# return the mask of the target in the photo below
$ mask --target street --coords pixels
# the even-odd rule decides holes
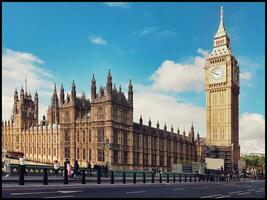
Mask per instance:
[[[125,184],[117,183],[119,184],[87,184],[83,185],[79,183],[75,183],[66,185],[60,184],[52,184],[47,185],[33,184],[22,185],[22,186],[15,184],[2,184],[2,198],[74,198],[91,198],[95,197],[110,198],[128,198],[144,198],[148,197],[153,198],[180,198],[184,197],[207,198],[265,198],[265,180],[248,180],[245,182],[205,182],[201,183],[197,182],[167,183],[141,183],[135,184],[131,183]]]

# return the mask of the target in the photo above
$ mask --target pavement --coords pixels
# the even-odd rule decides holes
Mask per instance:
[[[173,183],[170,178],[170,183],[165,182],[161,183],[158,182],[154,183],[147,181],[147,183],[143,183],[139,180],[136,185],[131,182],[124,184],[120,181],[112,185],[108,182],[100,184],[92,183],[88,182],[84,184],[77,182],[70,183],[66,185],[53,182],[43,186],[41,183],[25,183],[25,185],[18,185],[18,183],[2,183],[2,197],[5,198],[100,198],[167,198],[180,198],[184,197],[207,198],[265,198],[265,180],[246,180],[246,182],[241,181],[223,182],[180,182]]]

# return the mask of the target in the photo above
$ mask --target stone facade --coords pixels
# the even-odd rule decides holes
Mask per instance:
[[[93,164],[108,164],[112,170],[150,170],[156,167],[161,167],[165,170],[171,171],[174,164],[181,163],[199,162],[204,160],[202,150],[204,148],[198,133],[196,138],[193,124],[187,136],[184,130],[181,135],[179,129],[175,132],[171,126],[171,131],[167,131],[166,125],[161,130],[157,121],[156,128],[152,127],[150,119],[147,125],[143,124],[143,120],[141,116],[138,124],[133,121],[133,87],[131,81],[129,82],[127,99],[121,89],[112,84],[112,77],[109,71],[107,78],[106,87],[100,86],[98,94],[96,91],[96,82],[94,74],[91,83],[91,101],[85,97],[84,91],[81,97],[76,96],[76,88],[74,80],[71,87],[71,94],[65,95],[63,85],[61,85],[59,97],[58,99],[56,84],[54,87],[50,105],[47,112],[47,120],[43,120],[37,126],[38,112],[38,95],[36,91],[34,102],[22,89],[21,96],[19,100],[16,90],[14,96],[14,108],[11,121],[2,123],[2,148],[6,150],[24,152],[28,160],[52,164],[57,159],[62,166],[65,159],[69,158],[72,164],[76,158],[82,166],[86,166],[89,161]]]
[[[231,51],[230,39],[225,29],[223,21],[223,11],[221,7],[221,18],[218,30],[214,37],[214,46],[211,53],[206,60],[205,69],[206,105],[207,121],[207,145],[216,147],[222,151],[225,151],[225,154],[230,155],[226,159],[228,169],[235,168],[237,169],[237,164],[240,157],[239,134],[239,86],[239,75],[240,71],[238,63]]]

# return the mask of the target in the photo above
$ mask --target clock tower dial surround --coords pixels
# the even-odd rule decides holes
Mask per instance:
[[[230,40],[225,29],[223,21],[223,10],[221,6],[221,18],[218,30],[214,37],[214,45],[211,53],[206,60],[205,65],[205,79],[206,101],[206,124],[207,138],[206,142],[208,146],[231,147],[231,159],[233,166],[238,164],[236,163],[240,158],[239,133],[239,121],[238,117],[239,113],[239,74],[240,72],[238,63],[231,51]]]

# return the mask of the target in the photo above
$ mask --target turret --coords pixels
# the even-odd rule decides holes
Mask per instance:
[[[157,126],[156,124],[158,130],[159,128],[159,121],[157,119]]]
[[[171,126],[171,133],[173,133],[173,126]]]
[[[191,133],[192,141],[194,141],[194,128],[193,123],[192,121],[191,129]]]
[[[92,100],[96,98],[96,81],[94,75],[94,73],[92,78],[91,85],[91,101],[94,101]]]
[[[104,89],[103,91],[102,84],[99,89],[99,93],[100,97],[103,97],[104,95]]]
[[[71,91],[71,99],[72,103],[74,103],[76,99],[76,87],[74,81],[73,79],[73,81]]]
[[[167,129],[166,123],[165,121],[164,130],[166,133]]]
[[[129,104],[133,106],[133,87],[131,81],[131,79],[130,79],[128,87],[128,100]]]
[[[20,99],[23,100],[24,98],[24,92],[23,85],[20,92]]]
[[[56,87],[56,83],[54,83],[53,93],[51,99],[51,106],[56,106],[57,108],[58,104],[58,99]]]
[[[61,84],[60,93],[60,103],[61,105],[64,104],[64,100],[65,102],[64,97],[64,90],[63,83]]]
[[[106,89],[106,94],[108,98],[111,98],[112,94],[112,77],[110,71],[111,70],[109,70],[107,78]]]
[[[36,121],[35,122],[37,126],[38,124],[39,110],[39,100],[37,90],[36,90],[34,98],[35,110],[35,115]]]
[[[18,94],[17,89],[15,89],[14,96],[14,102],[17,102],[18,100]]]

